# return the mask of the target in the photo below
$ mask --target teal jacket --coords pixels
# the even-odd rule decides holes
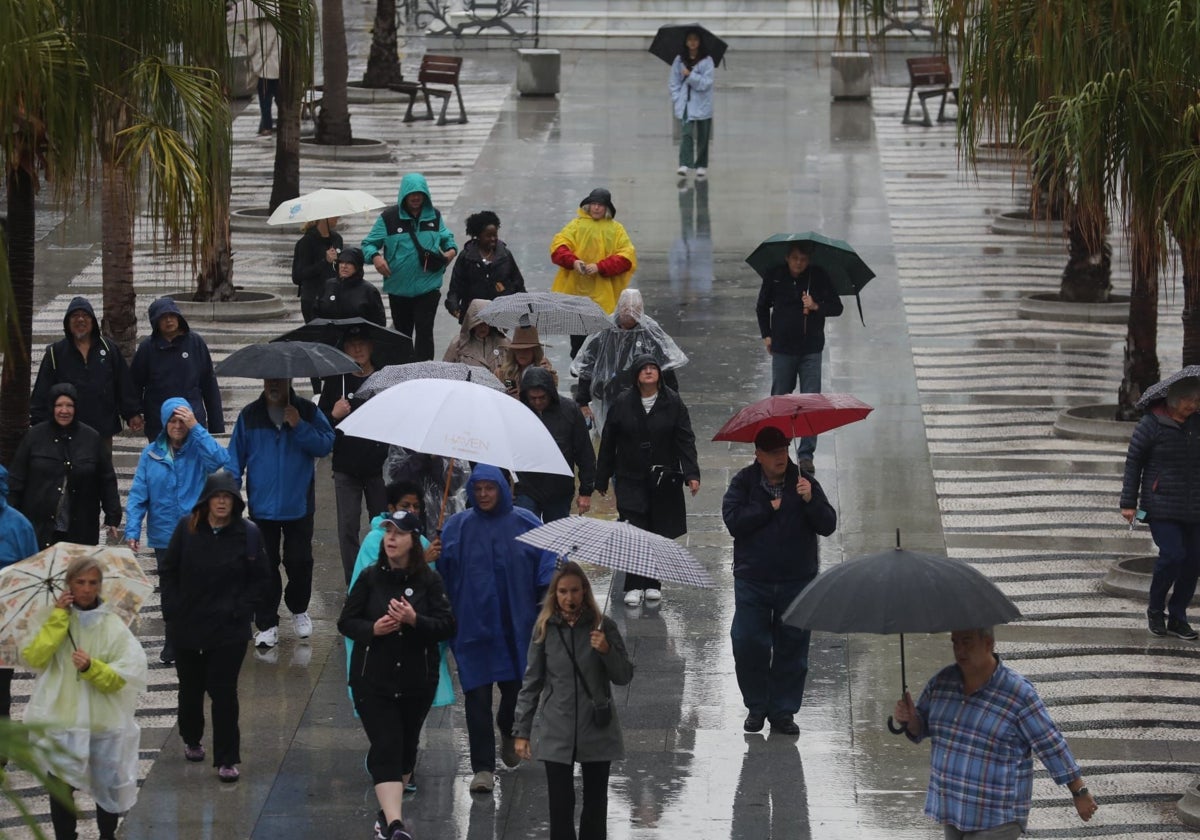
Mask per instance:
[[[384,279],[382,288],[385,293],[402,297],[416,297],[441,288],[446,265],[432,272],[423,269],[410,232],[415,225],[417,239],[424,249],[441,252],[457,248],[453,235],[432,203],[425,177],[418,173],[410,173],[403,176],[397,198],[397,204],[384,209],[361,244],[365,262],[369,263],[380,253],[384,254],[390,269],[390,276]],[[426,196],[419,217],[415,220],[403,207],[404,200],[409,194],[421,192]]]

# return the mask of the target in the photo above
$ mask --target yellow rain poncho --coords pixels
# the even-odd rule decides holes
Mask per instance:
[[[607,313],[614,312],[619,294],[628,286],[637,266],[636,251],[623,226],[610,217],[597,221],[589,216],[586,209],[581,208],[576,217],[555,236],[549,248],[552,258],[561,247],[566,246],[574,256],[586,263],[600,263],[608,257],[617,256],[625,258],[631,264],[627,271],[604,277],[604,265],[598,275],[583,275],[555,261],[560,266],[551,287],[552,291],[590,297]]]

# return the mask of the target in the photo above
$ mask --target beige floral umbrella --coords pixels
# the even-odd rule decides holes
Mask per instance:
[[[0,570],[0,665],[12,667],[20,664],[20,650],[38,630],[36,623],[43,620],[46,611],[66,588],[65,576],[68,566],[76,557],[91,556],[97,560],[103,571],[102,599],[106,607],[128,624],[134,620],[143,602],[153,591],[153,585],[148,579],[131,551],[124,547],[93,546],[62,542]]]

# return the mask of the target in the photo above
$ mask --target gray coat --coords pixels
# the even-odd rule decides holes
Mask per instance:
[[[528,665],[516,709],[513,736],[530,739],[534,759],[561,763],[611,761],[624,758],[622,731],[614,703],[612,721],[604,728],[597,728],[593,722],[591,701],[578,682],[565,641],[571,644],[578,665],[594,697],[611,697],[610,684],[627,685],[633,677],[633,667],[616,623],[606,616],[602,626],[609,644],[609,653],[601,655],[590,646],[590,632],[596,622],[581,619],[574,628],[555,615],[547,623],[545,640],[531,642],[528,654]]]

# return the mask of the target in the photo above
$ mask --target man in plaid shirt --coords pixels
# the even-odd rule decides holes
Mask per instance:
[[[1032,799],[1032,753],[1036,753],[1056,783],[1067,785],[1080,818],[1087,822],[1098,808],[1062,735],[1030,682],[1003,664],[995,654],[993,629],[984,628],[951,633],[956,663],[942,670],[929,682],[916,705],[908,693],[895,705],[894,719],[905,726],[908,738],[915,743],[932,738],[931,769],[925,813],[943,824],[945,840],[1014,840],[1023,833]]]

